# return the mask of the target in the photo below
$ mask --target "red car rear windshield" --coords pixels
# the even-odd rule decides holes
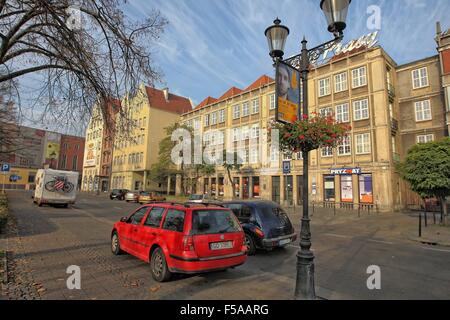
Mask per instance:
[[[194,210],[192,216],[192,233],[195,235],[216,234],[225,233],[232,233],[239,232],[242,230],[239,223],[233,213],[229,211],[225,210]]]

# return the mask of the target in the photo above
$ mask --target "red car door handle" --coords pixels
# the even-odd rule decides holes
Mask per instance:
[[[156,233],[151,233],[151,235],[156,236]]]
[[[136,232],[139,230],[137,229],[132,230],[135,232]]]

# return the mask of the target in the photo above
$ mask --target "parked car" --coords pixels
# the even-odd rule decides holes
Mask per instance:
[[[141,192],[138,197],[138,202],[141,204],[149,203],[154,202],[161,202],[166,200],[166,198],[164,196],[157,192],[153,191],[149,192]]]
[[[128,191],[129,190],[123,189],[113,189],[110,194],[110,198],[111,200],[115,199],[120,200],[124,200],[125,198],[125,196]]]
[[[206,203],[215,202],[216,200],[207,194],[194,194],[190,195],[187,202],[190,203]]]
[[[246,261],[247,255],[244,232],[238,220],[231,210],[222,207],[212,206],[194,206],[170,203],[146,204],[114,224],[111,235],[111,246],[113,254],[117,255],[125,251],[150,264],[152,277],[158,282],[168,281],[173,273],[197,273],[228,269],[241,265]]]
[[[245,232],[246,244],[249,249],[248,254],[253,256],[258,248],[263,249],[270,250],[277,247],[285,247],[296,240],[297,236],[290,220],[286,213],[277,203],[270,201],[231,201],[229,202],[224,202],[223,206],[231,209],[238,218]]]
[[[138,198],[140,193],[139,191],[128,191],[125,195],[125,201],[128,202],[138,202]]]

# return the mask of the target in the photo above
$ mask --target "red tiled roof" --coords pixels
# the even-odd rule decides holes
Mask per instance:
[[[243,90],[236,87],[233,87],[226,91],[220,98],[216,99],[210,96],[203,100],[194,110],[199,110],[205,107],[214,103],[222,101],[240,94],[249,91],[251,91],[274,82],[274,79],[273,79],[266,75],[263,75],[260,77],[250,85],[246,88]]]
[[[192,110],[192,106],[190,100],[187,98],[179,96],[169,93],[168,97],[168,101],[166,101],[163,91],[158,89],[152,88],[145,86],[146,90],[149,101],[151,107],[170,112],[180,114],[187,112]]]
[[[194,110],[197,110],[202,108],[208,105],[218,101],[217,99],[209,96],[201,102]]]
[[[225,100],[239,94],[243,92],[242,90],[236,87],[232,87],[223,94],[218,100],[219,101]]]
[[[263,75],[254,82],[243,91],[249,91],[254,90],[268,84],[275,81],[273,79],[266,75]]]

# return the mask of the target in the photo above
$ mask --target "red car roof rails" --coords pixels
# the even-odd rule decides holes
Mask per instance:
[[[151,203],[152,205],[157,204],[166,204],[183,206],[186,208],[192,208],[193,206],[197,206],[202,205],[206,207],[210,207],[208,206],[215,207],[220,207],[225,208],[225,206],[221,204],[204,202],[200,203],[191,203],[187,202],[183,203],[179,202],[170,202],[160,201],[158,202],[153,202]]]

